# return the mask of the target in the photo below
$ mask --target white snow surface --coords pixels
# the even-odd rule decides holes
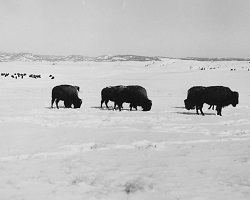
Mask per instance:
[[[41,80],[27,77],[15,79],[0,76],[0,200],[7,200],[94,200],[98,199],[115,200],[224,200],[250,200],[250,92],[249,88],[250,78],[250,63],[246,61],[233,61],[203,62],[172,59],[165,59],[161,61],[149,62],[61,62],[52,64],[48,62],[0,62],[0,72],[36,74],[41,74]],[[196,115],[195,110],[185,110],[183,101],[186,97],[188,88],[197,85],[207,86],[216,85],[229,86],[234,91],[239,91],[239,104],[235,107],[229,106],[222,109],[222,116],[217,116],[215,110],[208,110],[208,105],[204,105],[205,116]],[[125,103],[124,108],[121,112],[110,109],[100,109],[101,91],[105,86],[124,85],[136,85],[145,87],[153,104],[151,111],[143,112],[139,106],[138,111],[129,111],[129,106]],[[63,109],[63,102],[59,102],[61,109],[51,108],[51,91],[53,87],[61,84],[70,84],[80,86],[79,96],[83,101],[82,107],[78,109]],[[53,80],[49,78],[50,73],[54,76]],[[113,107],[113,102],[109,102],[109,106]]]

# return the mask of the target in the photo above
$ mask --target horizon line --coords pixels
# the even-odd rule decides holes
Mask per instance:
[[[136,54],[110,54],[110,53],[97,56],[92,56],[77,54],[62,55],[48,54],[39,54],[28,52],[6,52],[0,51],[0,54],[30,54],[40,56],[54,56],[61,57],[76,56],[80,56],[84,57],[95,58],[105,56],[131,56],[148,57],[152,58],[156,57],[161,58],[178,59],[186,59],[190,60],[191,59],[198,60],[202,59],[213,60],[221,60],[225,59],[236,60],[250,60],[250,58],[236,57],[211,57],[195,56],[179,57],[163,56],[159,55],[155,56],[148,56]]]

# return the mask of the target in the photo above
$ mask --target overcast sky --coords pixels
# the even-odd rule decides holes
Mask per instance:
[[[0,52],[28,52],[36,54],[69,55],[76,54],[90,56],[97,56],[107,54],[131,54],[155,56],[184,57],[192,56],[201,57],[233,57],[250,58],[250,0],[0,0]]]

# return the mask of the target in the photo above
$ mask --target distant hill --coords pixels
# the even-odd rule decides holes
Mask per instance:
[[[149,61],[160,61],[165,58],[172,59],[170,58],[172,57],[149,56],[127,55],[105,55],[96,57],[92,57],[79,55],[59,56],[49,55],[37,55],[30,53],[6,53],[0,52],[0,62],[7,62],[18,61],[29,62],[38,61],[59,62],[67,61],[78,62],[85,61],[102,62],[106,62],[127,61],[142,61],[140,62]],[[192,57],[188,57],[184,58],[179,58],[178,59],[185,60],[206,61],[250,61],[250,59],[238,58],[212,58]],[[171,58],[173,59],[177,59],[177,58]]]
[[[79,55],[62,56],[44,55],[35,55],[31,53],[1,53],[0,51],[0,62],[4,62],[21,61],[26,62],[41,61],[56,62],[71,61],[75,62],[84,61],[107,62],[124,61],[161,61],[160,57],[136,56],[138,55],[107,55],[95,57],[91,57]]]
[[[204,61],[250,61],[250,59],[238,58],[210,58],[194,57],[188,57],[186,58],[180,58],[180,59],[185,60],[189,60]]]

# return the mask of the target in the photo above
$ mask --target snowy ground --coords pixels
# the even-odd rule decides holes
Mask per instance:
[[[250,92],[249,88],[250,62],[209,62],[185,61],[174,59],[166,59],[159,62],[113,62],[107,63],[85,62],[74,63],[66,62],[53,64],[46,62],[18,62],[0,63],[1,72],[36,74],[42,74],[42,79],[34,79],[27,77],[23,79],[17,79],[0,77],[0,138],[0,200],[7,200],[70,200],[94,199],[121,200],[150,200],[154,199],[161,200],[246,200],[250,199]],[[239,105],[235,108],[231,106],[222,109],[222,117],[215,115],[215,111],[207,109],[208,105],[204,106],[205,117],[196,115],[194,110],[189,111],[185,110],[183,101],[186,97],[187,90],[194,85],[222,85],[227,86],[240,93]],[[122,84],[126,85],[137,84],[146,88],[149,96],[153,103],[152,110],[148,112],[128,110],[128,104],[124,104],[124,110],[120,112],[106,109],[100,110],[100,92],[103,87]],[[69,84],[81,86],[79,96],[84,100],[81,109],[50,109],[51,89],[58,84]],[[49,78],[50,74],[55,76],[54,81]],[[113,106],[113,101],[108,103]]]

